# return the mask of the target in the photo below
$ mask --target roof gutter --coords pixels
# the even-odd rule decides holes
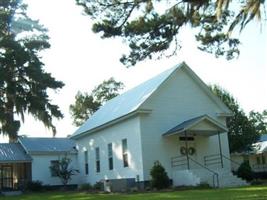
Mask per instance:
[[[10,160],[0,161],[0,164],[2,164],[5,163],[3,164],[10,163],[31,163],[32,162],[32,158],[31,160]]]
[[[47,154],[51,155],[66,154],[70,154],[74,155],[78,153],[77,151],[73,152],[75,151],[29,151],[29,154],[32,155],[49,155]]]

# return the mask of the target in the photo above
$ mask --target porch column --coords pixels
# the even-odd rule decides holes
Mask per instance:
[[[221,143],[220,132],[218,132],[217,135],[218,135],[219,147],[220,154],[221,166],[223,169],[223,161],[222,152]]]
[[[185,130],[184,134],[185,132],[184,136],[185,134],[185,142],[186,152],[187,166],[188,171],[190,169],[189,162],[188,149],[188,144],[187,137],[187,133]]]

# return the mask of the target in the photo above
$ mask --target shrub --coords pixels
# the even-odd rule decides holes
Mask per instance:
[[[89,183],[84,183],[86,184],[82,184],[79,186],[79,190],[84,191],[89,191],[93,189],[92,185]]]
[[[152,188],[161,189],[169,187],[170,183],[169,177],[168,176],[164,168],[160,163],[161,162],[157,161],[154,164],[154,165],[150,171],[150,174],[152,178],[151,183]]]
[[[253,178],[253,173],[248,161],[244,161],[239,167],[237,171],[237,176],[248,181],[251,181]]]
[[[72,176],[80,172],[76,169],[71,168],[70,165],[72,161],[71,159],[66,156],[61,159],[60,159],[49,167],[52,175],[58,177],[61,181],[65,188],[66,188],[66,186],[71,179]]]
[[[26,189],[30,191],[37,192],[41,191],[43,188],[43,183],[41,181],[37,180],[35,181],[31,181],[27,183]]]
[[[253,180],[251,181],[251,185],[262,185],[267,183],[263,180],[257,179],[258,180]]]
[[[267,179],[267,172],[253,172],[253,179]]]
[[[198,189],[208,189],[212,187],[206,182],[202,182],[195,187]]]
[[[97,182],[93,185],[93,189],[96,190],[103,190],[104,186],[102,182]]]

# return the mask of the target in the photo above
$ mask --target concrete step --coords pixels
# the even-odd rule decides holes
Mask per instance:
[[[240,186],[244,186],[249,185],[246,181],[236,176],[235,176],[231,173],[229,174],[221,174],[219,175],[220,183],[220,187],[229,187]]]
[[[233,175],[231,171],[223,170],[216,170],[215,172],[219,173],[218,174],[219,183],[219,187],[226,187],[243,186],[248,185],[248,183],[240,178],[237,178],[239,177]],[[217,181],[215,177],[215,183],[213,183],[213,174],[206,171],[200,170],[192,170],[193,174],[198,177],[200,178],[200,182],[205,182],[209,184],[209,185],[213,187],[213,185],[217,186]]]
[[[187,186],[195,186],[199,184],[200,182],[200,178],[195,175],[191,170],[176,170],[178,171],[173,171],[172,175],[173,183],[174,186],[182,186],[180,185]]]

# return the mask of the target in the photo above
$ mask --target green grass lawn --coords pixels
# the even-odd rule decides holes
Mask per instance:
[[[18,196],[8,197],[0,197],[1,200],[75,200],[120,200],[124,199],[131,200],[189,200],[230,200],[234,199],[243,200],[267,200],[267,186],[252,186],[248,187],[234,188],[221,189],[189,190],[169,192],[149,192],[145,193],[125,194],[91,194],[83,192],[49,192],[26,194]]]

